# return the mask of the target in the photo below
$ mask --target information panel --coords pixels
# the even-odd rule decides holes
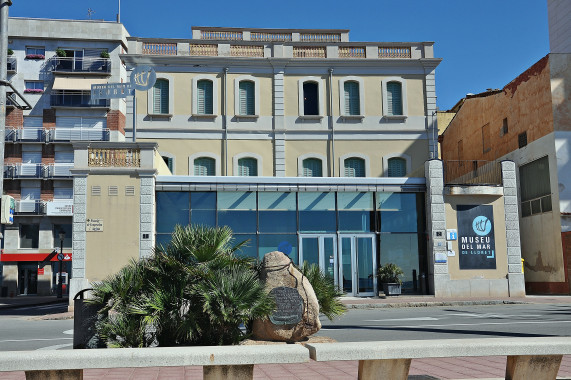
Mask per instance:
[[[457,205],[457,212],[458,233],[459,259],[459,263],[460,269],[496,269],[495,245],[493,211],[493,206],[489,205]]]

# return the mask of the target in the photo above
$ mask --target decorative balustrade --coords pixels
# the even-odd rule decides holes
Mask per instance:
[[[248,45],[232,45],[230,51],[231,49],[231,56],[238,57],[264,57],[264,46]]]
[[[140,149],[123,149],[101,148],[90,148],[88,151],[88,166],[95,167],[140,167]]]
[[[305,42],[340,42],[341,40],[341,35],[339,34],[321,33],[301,33],[300,36],[300,41]]]
[[[218,46],[214,44],[190,44],[189,47],[189,55],[194,56],[217,56],[218,54]]]
[[[326,47],[303,46],[294,46],[293,52],[294,58],[326,58]]]
[[[243,40],[243,33],[234,31],[201,31],[201,39],[210,40]]]
[[[255,41],[279,41],[281,42],[292,41],[292,34],[290,33],[281,33],[261,32],[251,32],[250,40]]]
[[[365,48],[363,47],[354,47],[340,46],[338,51],[339,53],[339,58],[366,58]]]
[[[379,47],[378,52],[378,57],[381,58],[411,58],[411,48],[409,47]]]
[[[143,42],[142,54],[153,55],[177,55],[177,43],[170,43],[148,42]]]

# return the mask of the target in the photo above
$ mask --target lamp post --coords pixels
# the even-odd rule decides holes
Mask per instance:
[[[65,237],[65,231],[61,230],[60,230],[59,234],[60,242],[60,254],[58,255],[59,265],[59,281],[58,285],[57,298],[62,298],[63,292],[63,261],[64,257],[63,252],[63,244]]]

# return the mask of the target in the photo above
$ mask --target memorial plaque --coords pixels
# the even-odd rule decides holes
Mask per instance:
[[[304,309],[303,300],[297,289],[283,286],[274,288],[269,293],[274,297],[276,304],[276,311],[269,318],[272,323],[276,325],[295,325],[301,321]]]

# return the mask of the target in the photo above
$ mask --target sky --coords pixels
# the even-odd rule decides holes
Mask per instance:
[[[214,26],[264,28],[303,28],[350,29],[350,41],[406,42],[411,41],[434,41],[435,57],[444,59],[436,70],[437,107],[441,110],[448,110],[468,93],[478,93],[490,88],[501,88],[544,56],[549,52],[547,13],[547,0],[355,0],[351,1],[329,0],[289,0],[285,1],[251,0],[246,2],[222,0],[215,1],[144,0],[14,0],[9,12],[11,17],[53,18],[60,19],[88,19],[88,9],[92,10],[91,19],[115,21],[121,3],[121,20],[132,37],[191,38],[191,26]]]

